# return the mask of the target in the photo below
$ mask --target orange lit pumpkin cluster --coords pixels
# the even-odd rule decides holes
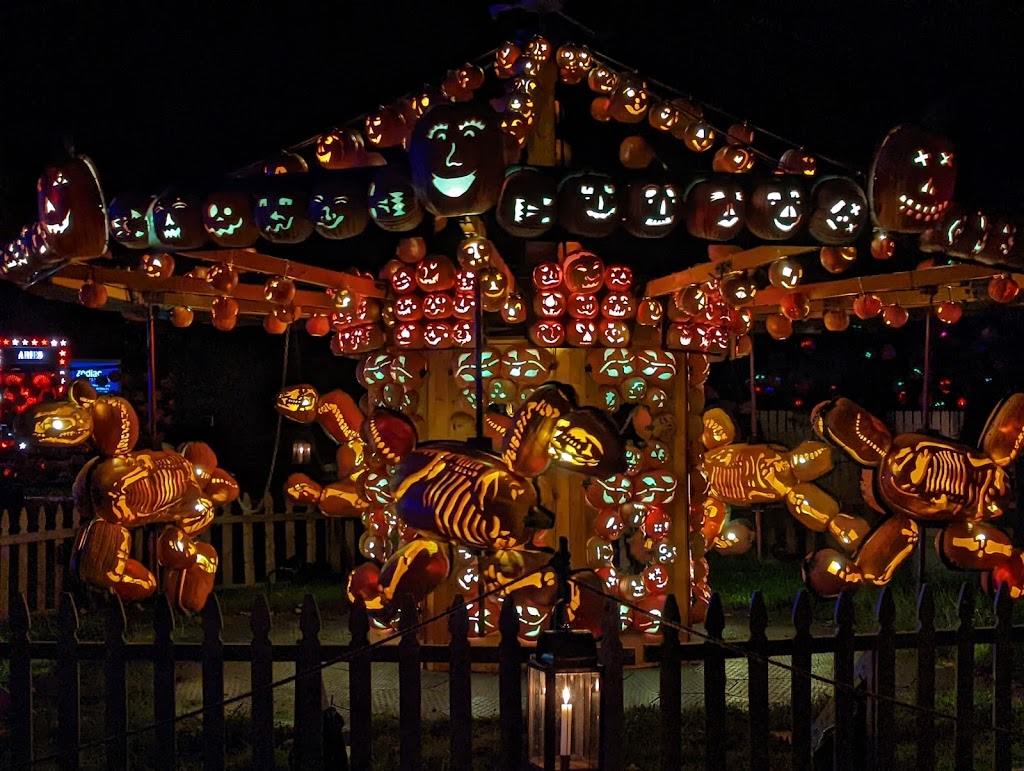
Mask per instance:
[[[560,48],[555,59],[550,41],[537,34],[523,46],[508,42],[495,52],[494,72],[500,78],[506,80],[506,94],[490,103],[499,114],[501,129],[509,140],[511,152],[507,153],[508,160],[515,159],[535,127],[539,100],[542,94],[550,93],[556,78],[556,69],[583,73],[591,60],[587,49],[568,45]]]
[[[728,301],[719,282],[714,280],[700,285],[692,285],[676,292],[668,304],[667,315],[670,323],[666,335],[666,345],[669,349],[711,353],[724,353],[729,351],[730,335],[737,337],[736,351],[742,355],[750,350],[748,335],[751,326],[752,316],[749,310],[737,307]]]

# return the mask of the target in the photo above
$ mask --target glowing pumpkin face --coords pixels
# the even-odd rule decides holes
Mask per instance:
[[[732,239],[742,230],[745,217],[745,196],[740,186],[730,179],[720,178],[696,183],[688,192],[686,199],[686,223],[688,231],[692,236],[707,240],[720,241]]]
[[[747,210],[747,227],[754,235],[766,240],[782,240],[792,237],[802,225],[804,213],[804,193],[800,186],[788,179],[761,184],[754,189]]]
[[[450,324],[443,322],[430,322],[425,325],[423,332],[423,339],[425,344],[430,348],[438,349],[451,347],[454,342],[452,336],[452,329]]]
[[[542,290],[552,290],[562,286],[563,274],[562,267],[557,263],[549,262],[539,264],[534,270],[532,276],[533,283],[536,288]]]
[[[624,292],[628,291],[632,288],[633,280],[633,273],[632,269],[624,265],[612,265],[607,267],[604,276],[604,284],[606,288],[614,292]]]
[[[108,219],[111,236],[119,243],[130,248],[146,248],[149,244],[148,224],[146,219],[146,215],[152,202],[151,198],[145,195],[128,193],[118,196],[110,202]]]
[[[384,167],[376,175],[368,188],[368,201],[371,216],[376,224],[384,230],[392,232],[404,232],[416,228],[422,220],[423,212],[407,177],[392,167]]]
[[[551,319],[545,319],[534,323],[530,328],[529,335],[531,340],[534,344],[546,347],[556,347],[562,345],[565,339],[565,330],[564,326],[560,321]]]
[[[33,417],[32,435],[35,442],[41,446],[73,446],[82,444],[88,440],[92,432],[93,422],[90,412],[86,409],[70,403],[60,403],[52,405],[44,405],[36,410]]]
[[[446,291],[451,289],[455,286],[456,272],[454,264],[446,256],[434,255],[421,260],[416,269],[416,281],[419,288],[425,292]]]
[[[605,267],[603,261],[595,254],[583,251],[578,251],[568,256],[563,265],[563,279],[566,286],[571,292],[582,293],[592,293],[597,291],[603,286]]]
[[[332,131],[320,136],[317,140],[315,148],[315,154],[318,161],[325,169],[343,169],[358,165],[365,151],[365,147],[362,135],[356,129],[345,129]]]
[[[608,347],[619,347],[629,345],[631,335],[629,327],[624,321],[608,319],[603,319],[598,326],[598,335],[602,344]]]
[[[557,419],[550,440],[548,453],[554,465],[596,476],[603,476],[624,468],[624,450],[617,431],[605,413],[593,408],[581,408],[572,410]]]
[[[279,414],[301,423],[311,423],[316,419],[319,396],[317,392],[312,386],[306,385],[288,386],[280,391],[275,398],[275,408]]]
[[[282,184],[273,186],[263,192],[257,199],[254,211],[254,219],[262,237],[273,243],[298,243],[308,238],[314,230],[314,225],[308,216],[308,196],[296,186]]]
[[[483,213],[495,205],[503,179],[504,167],[503,141],[496,115],[486,106],[458,104],[438,104],[420,118],[413,131],[409,146],[413,188],[429,211],[440,216],[454,216]]]
[[[682,206],[682,196],[675,184],[648,182],[630,184],[627,189],[624,224],[627,231],[636,237],[659,238],[669,234],[678,223]]]
[[[328,178],[321,181],[314,187],[309,203],[309,216],[314,223],[316,232],[323,237],[334,240],[346,239],[361,234],[365,229],[369,221],[369,214],[365,191],[360,184],[354,181]]]
[[[160,244],[170,248],[183,249],[197,248],[204,243],[206,234],[202,220],[202,206],[198,198],[192,195],[168,192],[155,199],[149,213],[150,222],[156,239]]]
[[[636,363],[639,374],[646,380],[650,382],[669,382],[675,377],[677,370],[676,357],[668,351],[648,349],[639,351],[636,355]]]
[[[248,194],[240,191],[218,191],[208,195],[202,210],[203,225],[211,240],[219,246],[227,248],[243,248],[252,245],[260,234],[253,221],[253,207]]]
[[[568,311],[571,316],[577,319],[595,319],[598,315],[600,311],[600,304],[597,299],[597,295],[586,293],[573,293],[569,296],[568,305]]]
[[[866,197],[862,189],[851,179],[837,177],[820,180],[812,190],[810,213],[808,228],[810,235],[820,243],[827,245],[843,245],[852,243],[857,239],[867,220],[868,210]]]
[[[453,313],[452,300],[451,296],[442,292],[429,293],[423,300],[423,314],[425,318],[433,320],[449,318]]]
[[[901,125],[891,130],[884,139],[875,156],[869,175],[869,194],[875,223],[881,228],[896,232],[921,232],[938,220],[949,206],[953,196],[956,177],[953,145],[944,137],[929,133],[908,125]]]
[[[634,317],[636,310],[636,306],[632,296],[626,293],[613,292],[606,295],[602,303],[601,308],[602,315],[606,318],[611,319],[628,319]]]
[[[616,187],[612,179],[607,175],[589,172],[582,172],[565,176],[558,187],[558,201],[559,223],[571,233],[581,235],[595,237],[607,236],[615,230],[620,218]]]
[[[64,258],[97,257],[107,250],[107,218],[103,196],[93,163],[82,155],[72,159],[59,166],[48,167],[38,179],[37,190],[38,218],[47,248]]]
[[[593,321],[577,318],[570,320],[566,328],[566,339],[569,345],[576,347],[592,347],[596,344],[598,339],[597,330],[597,324]]]
[[[498,222],[509,234],[518,237],[534,237],[544,234],[557,220],[557,189],[554,179],[534,168],[522,168],[510,172],[506,177],[500,192],[496,212]]]
[[[396,298],[394,304],[394,309],[395,317],[400,321],[415,321],[423,318],[423,307],[420,297],[416,294],[408,294]]]
[[[557,318],[563,316],[566,310],[566,296],[561,292],[556,290],[554,291],[541,291],[536,294],[534,300],[534,312],[539,316],[545,318]]]
[[[620,77],[616,87],[611,93],[609,107],[609,114],[616,120],[626,123],[637,123],[643,119],[650,105],[650,95],[644,83],[632,78]]]

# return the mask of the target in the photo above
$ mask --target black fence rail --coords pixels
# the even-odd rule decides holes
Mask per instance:
[[[154,769],[178,767],[176,723],[201,716],[204,769],[225,767],[225,708],[248,701],[251,717],[252,768],[274,769],[274,691],[281,687],[295,688],[292,763],[295,768],[372,769],[373,663],[397,663],[399,670],[399,744],[402,770],[421,768],[421,667],[430,661],[449,665],[451,769],[472,768],[472,664],[497,664],[501,743],[494,756],[509,771],[524,767],[523,665],[533,651],[520,643],[514,602],[504,603],[499,622],[500,642],[494,647],[470,646],[467,604],[459,596],[441,616],[419,621],[414,606],[403,608],[401,630],[371,643],[369,618],[361,605],[351,608],[349,644],[322,643],[320,611],[311,595],[302,603],[298,640],[293,644],[271,643],[271,614],[265,597],[257,595],[252,606],[250,643],[223,643],[220,607],[214,595],[201,615],[202,642],[175,643],[173,614],[164,597],[157,598],[153,642],[127,642],[124,608],[114,599],[108,607],[103,641],[78,641],[78,615],[71,594],[64,593],[56,621],[56,641],[34,641],[25,597],[12,598],[9,641],[0,642],[0,660],[10,663],[9,741],[0,768],[60,767],[77,770],[85,752],[103,748],[108,769],[128,767],[130,737],[151,732]],[[897,632],[891,589],[882,591],[877,609],[878,629],[872,634],[855,633],[851,597],[843,596],[836,602],[834,635],[812,635],[811,597],[801,591],[794,604],[792,637],[768,639],[768,615],[759,592],[752,597],[747,640],[724,641],[725,616],[717,594],[711,601],[703,631],[682,628],[674,599],[670,597],[661,616],[661,644],[647,646],[645,656],[660,667],[658,738],[662,769],[674,771],[682,766],[682,671],[684,662],[703,662],[703,706],[706,723],[706,768],[727,768],[726,719],[726,660],[747,659],[750,768],[766,769],[769,763],[769,668],[782,667],[791,674],[792,768],[814,768],[812,681],[826,682],[832,689],[834,707],[833,766],[838,769],[895,767],[895,709],[915,711],[917,768],[936,768],[937,731],[955,731],[953,762],[958,769],[975,767],[975,736],[993,732],[991,767],[1010,770],[1015,740],[1012,683],[1014,647],[1024,640],[1024,627],[1011,626],[1011,602],[1003,589],[996,595],[994,627],[974,628],[974,587],[965,584],[959,599],[959,627],[936,632],[931,591],[921,588],[917,632]],[[619,637],[621,600],[609,598],[599,657],[602,664],[602,755],[606,770],[625,769],[623,667],[633,663],[632,651],[624,652]],[[59,695],[52,753],[36,753],[33,738],[43,730],[33,724],[33,662],[54,662]],[[80,674],[82,666],[103,666],[105,697],[104,729],[101,736],[82,736]],[[129,729],[126,675],[129,661],[152,664],[153,722]],[[359,738],[346,749],[344,720],[334,707],[324,708],[323,668],[344,661],[349,667],[349,735]],[[956,712],[948,715],[936,709],[936,655],[943,645],[956,649]],[[975,722],[975,647],[993,646],[991,722]],[[202,707],[180,715],[176,707],[176,664],[199,661],[202,674]],[[896,700],[896,651],[917,650],[916,700],[907,704]],[[225,699],[224,662],[247,662],[250,666],[250,691]],[[418,631],[446,616],[452,644],[421,645]],[[834,662],[831,678],[813,673],[812,656],[830,652]],[[274,681],[273,663],[295,663],[295,674]],[[700,640],[681,642],[682,632]]]

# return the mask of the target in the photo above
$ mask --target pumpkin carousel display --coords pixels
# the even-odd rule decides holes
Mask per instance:
[[[294,384],[277,394],[276,410],[289,419],[320,425],[337,444],[337,479],[326,484],[298,474],[286,481],[287,498],[331,517],[360,517],[366,529],[359,546],[367,561],[348,577],[348,591],[383,625],[394,623],[399,594],[439,604],[457,589],[503,588],[473,611],[478,632],[492,627],[498,602],[515,601],[527,639],[549,618],[553,596],[543,561],[554,537],[565,537],[605,591],[656,612],[672,592],[688,622],[700,620],[709,597],[707,550],[738,554],[750,547],[751,532],[725,508],[783,501],[795,519],[836,546],[808,557],[807,582],[821,594],[887,581],[916,539],[915,521],[946,521],[940,550],[954,564],[987,570],[1019,594],[1024,588],[1019,556],[987,522],[1001,513],[1009,489],[1004,468],[1017,456],[1020,421],[1016,399],[997,412],[979,452],[946,442],[890,433],[868,414],[841,399],[816,411],[812,429],[871,469],[884,522],[872,528],[813,483],[832,467],[828,445],[740,444],[725,412],[705,409],[704,385],[712,361],[750,355],[754,328],[782,341],[816,318],[832,333],[846,330],[852,314],[897,329],[919,308],[941,323],[955,323],[980,282],[997,303],[1016,299],[1024,256],[1015,223],[955,202],[956,155],[949,140],[909,125],[897,126],[882,140],[868,171],[866,192],[850,171],[797,146],[774,147],[753,128],[620,67],[583,46],[536,37],[498,47],[491,61],[451,69],[439,87],[428,86],[201,188],[122,192],[107,203],[91,160],[78,155],[45,170],[38,184],[38,217],[0,250],[0,276],[34,290],[76,295],[89,308],[125,308],[141,301],[179,328],[206,319],[224,333],[256,318],[274,335],[301,323],[337,355],[357,359],[361,395]],[[131,527],[150,522],[172,522],[161,544],[182,607],[202,607],[217,560],[192,539],[208,522],[208,507],[231,493],[227,477],[208,477],[213,454],[132,453],[130,435],[122,446],[95,440],[105,460],[91,464],[79,492],[96,517],[80,544],[81,566],[127,596],[153,590],[151,573],[121,558]],[[83,437],[132,424],[127,412],[115,419],[102,399],[56,408],[41,436],[73,413]],[[610,149],[574,162],[566,116],[579,114]],[[954,258],[956,263],[894,270],[917,251]],[[350,240],[368,259],[338,270],[338,256]],[[624,613],[624,624],[637,632],[657,631],[649,619]],[[573,616],[585,627],[591,615],[579,597]]]

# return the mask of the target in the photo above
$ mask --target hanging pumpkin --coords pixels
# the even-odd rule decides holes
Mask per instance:
[[[291,279],[281,276],[274,276],[267,280],[264,286],[264,298],[269,302],[276,304],[284,305],[292,302],[296,293],[296,288],[295,284]]]
[[[682,208],[682,196],[675,184],[652,181],[629,183],[626,192],[626,209],[623,221],[626,230],[634,236],[648,238],[657,238],[665,236],[672,232],[678,223]]]
[[[258,195],[254,212],[254,221],[262,237],[271,243],[292,244],[304,241],[313,233],[314,225],[309,216],[307,194],[296,185],[291,183],[285,174],[272,182],[268,180],[262,192]]]
[[[619,75],[605,65],[600,64],[595,66],[590,70],[587,80],[588,86],[593,92],[604,95],[610,94],[615,88],[619,80]]]
[[[776,340],[784,340],[790,337],[793,331],[793,324],[790,319],[780,314],[774,314],[766,317],[766,328],[770,336]]]
[[[191,308],[180,306],[175,306],[171,312],[171,323],[177,328],[187,328],[193,323],[194,317],[194,313]]]
[[[189,194],[182,194],[172,191],[167,191],[155,199],[149,211],[150,226],[159,244],[172,249],[194,249],[203,245],[206,240],[206,231],[203,224],[202,213],[203,206],[196,196]]]
[[[83,283],[79,290],[79,299],[82,305],[88,308],[95,309],[101,308],[106,304],[108,297],[108,293],[106,287],[102,284],[98,284],[90,280]]]
[[[895,232],[922,232],[941,217],[952,201],[956,177],[953,145],[947,138],[908,125],[900,125],[889,131],[876,152],[869,174],[869,194],[874,222],[881,228]]]
[[[691,151],[701,153],[710,150],[714,145],[716,137],[714,129],[708,124],[699,119],[686,125],[681,135],[681,138],[685,146]]]
[[[559,223],[570,233],[592,237],[600,237],[610,235],[617,227],[620,218],[616,187],[611,177],[600,173],[583,171],[564,176],[559,185],[557,198],[558,204]]]
[[[687,192],[685,206],[685,218],[688,232],[694,237],[707,240],[720,241],[728,240],[736,236],[743,228],[746,213],[745,204],[745,196],[739,184],[726,178],[696,182]]]
[[[823,319],[824,325],[827,330],[831,332],[838,332],[845,331],[849,326],[850,321],[849,316],[844,310],[834,308],[825,312]]]
[[[757,292],[757,287],[751,276],[744,272],[735,272],[724,277],[721,282],[721,290],[722,296],[731,306],[739,308],[752,302]]]
[[[513,74],[513,67],[516,61],[521,55],[522,51],[515,43],[507,42],[495,52],[495,63],[494,67],[496,75],[500,78],[510,78]]]
[[[746,223],[749,230],[755,235],[765,240],[785,240],[796,234],[803,224],[805,199],[803,190],[796,180],[778,177],[754,187],[747,209]]]
[[[219,291],[225,293],[230,293],[236,288],[239,282],[239,276],[236,270],[232,266],[222,263],[218,263],[211,267],[206,278],[212,286]]]
[[[86,259],[98,257],[107,250],[107,216],[103,194],[93,162],[85,156],[78,156],[59,165],[47,167],[37,181],[37,199],[38,217],[45,245],[54,253],[65,259]]]
[[[870,249],[872,256],[878,260],[888,260],[895,254],[895,241],[887,234],[883,231],[875,231],[871,242]]]
[[[312,190],[309,202],[309,217],[314,224],[316,232],[324,238],[335,240],[350,238],[361,234],[366,228],[370,218],[365,188],[360,179],[334,176],[321,179]]]
[[[778,173],[803,176],[808,177],[813,177],[816,172],[816,158],[800,148],[792,148],[785,151],[779,160],[778,169]]]
[[[267,176],[279,176],[291,174],[303,174],[308,172],[308,166],[304,158],[296,153],[285,150],[281,150],[273,155],[264,162],[263,172]]]
[[[992,278],[989,283],[987,290],[990,298],[999,303],[1008,303],[1016,299],[1020,292],[1020,287],[1014,279],[1008,276],[1004,275]]]
[[[617,80],[615,87],[610,93],[609,113],[613,119],[625,123],[637,123],[643,120],[650,106],[650,94],[645,83],[638,79],[632,77],[620,76]]]
[[[812,189],[808,232],[819,243],[827,245],[840,245],[854,243],[867,221],[868,213],[867,199],[862,189],[851,179],[840,177],[828,177],[820,180]]]
[[[798,261],[791,257],[783,257],[773,262],[769,268],[769,282],[774,286],[781,289],[789,290],[795,288],[800,282],[803,276],[803,268]]]
[[[504,149],[496,114],[485,105],[439,104],[434,107],[417,122],[409,143],[409,153],[413,187],[428,211],[441,216],[458,216],[483,213],[493,207],[497,201],[504,174]]]
[[[147,213],[153,201],[152,197],[146,195],[133,193],[125,193],[114,198],[109,204],[108,217],[110,236],[119,243],[130,248],[146,248],[150,246],[149,231],[147,220]]]
[[[619,150],[619,161],[626,169],[642,169],[648,167],[654,160],[654,151],[644,138],[640,136],[630,136],[621,142]]]
[[[222,190],[209,193],[202,208],[202,220],[204,229],[212,241],[220,247],[229,248],[244,248],[252,245],[260,234],[254,222],[252,202],[248,193],[235,190]]]
[[[752,150],[746,147],[732,144],[728,144],[717,151],[713,159],[712,167],[713,171],[734,174],[748,173],[754,168],[756,157]]]
[[[364,130],[367,139],[374,147],[383,148],[394,147],[402,144],[406,136],[407,130],[405,119],[401,112],[393,106],[380,106],[376,111],[372,112],[366,117]]]
[[[287,331],[289,324],[272,313],[267,315],[264,317],[263,324],[264,328],[267,333],[277,335],[283,334]]]
[[[682,114],[678,107],[673,104],[669,101],[663,101],[652,106],[648,112],[648,121],[650,125],[658,131],[667,132],[671,132],[682,118]]]
[[[882,310],[882,300],[877,294],[871,293],[862,293],[856,297],[853,303],[853,309],[854,313],[860,319],[865,320],[873,318],[879,315]]]
[[[557,220],[557,188],[553,178],[537,169],[528,166],[508,171],[500,191],[496,212],[497,221],[507,233],[517,237],[532,237],[544,234]]]
[[[935,306],[935,314],[938,319],[945,324],[950,325],[957,323],[961,318],[963,314],[963,309],[960,304],[950,301],[940,303]]]
[[[820,251],[820,261],[822,266],[831,273],[836,274],[842,273],[848,269],[856,262],[857,256],[856,247],[850,246],[839,247],[831,246],[825,246]]]
[[[790,292],[783,297],[780,303],[780,311],[783,316],[793,321],[803,320],[809,316],[810,312],[810,303],[806,295],[801,292]]]
[[[140,261],[140,269],[144,275],[148,278],[156,280],[166,279],[173,276],[175,264],[173,257],[169,254],[155,253],[148,253],[141,256]]]
[[[610,106],[610,99],[606,96],[600,96],[594,98],[591,103],[590,109],[591,115],[594,119],[603,122],[607,122],[611,120],[611,116],[609,112]]]
[[[393,167],[387,166],[380,169],[373,178],[368,188],[368,201],[371,216],[376,224],[384,230],[392,232],[404,232],[416,228],[422,220],[423,213],[408,177]]]
[[[900,328],[906,324],[909,319],[909,314],[907,310],[898,304],[894,304],[884,308],[882,312],[883,323],[888,327],[895,328]]]

